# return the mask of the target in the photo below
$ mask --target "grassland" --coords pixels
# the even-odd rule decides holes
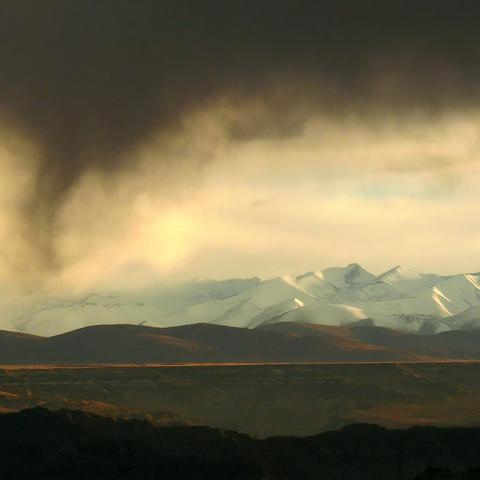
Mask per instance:
[[[480,426],[480,365],[476,363],[391,363],[383,364],[269,365],[184,366],[180,367],[152,366],[78,367],[61,368],[49,367],[5,367],[0,369],[0,411],[12,411],[38,405],[50,408],[74,408],[117,417],[146,417],[159,424],[201,424],[241,431],[260,437],[275,435],[306,435],[337,428],[353,422],[366,422],[401,428],[414,425],[461,426]]]

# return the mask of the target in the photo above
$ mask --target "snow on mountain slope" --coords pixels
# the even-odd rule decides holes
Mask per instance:
[[[480,306],[475,306],[477,307],[472,307],[456,315],[451,317],[446,320],[451,329],[458,329],[469,330],[476,329],[480,328]]]
[[[252,328],[278,321],[307,321],[313,323],[322,323],[335,325],[354,322],[367,317],[362,309],[352,305],[340,305],[329,303],[323,297],[315,296],[314,291],[324,294],[327,289],[336,294],[339,290],[336,286],[333,290],[329,289],[329,282],[325,282],[318,274],[308,274],[301,276],[286,276],[274,278],[263,282],[237,296],[217,302],[205,303],[186,308],[161,318],[162,324],[177,324],[182,318],[185,323],[194,323],[203,321],[207,318],[210,323],[232,326]]]
[[[224,300],[195,305],[162,319],[163,324],[175,324],[182,320],[187,323],[206,321],[224,325],[253,328],[257,325],[280,321],[304,321],[337,325],[369,318],[374,324],[392,327],[399,327],[408,331],[442,331],[449,328],[442,320],[473,305],[480,304],[480,286],[477,278],[471,275],[442,276],[415,274],[396,271],[403,292],[398,291],[395,286],[370,273],[357,264],[352,264],[344,268],[335,268],[315,273],[311,272],[298,276],[285,276],[263,281],[238,295]],[[407,279],[410,275],[417,289],[422,285],[430,285],[434,277],[439,281],[439,285],[420,289],[415,295],[405,296]],[[393,277],[384,275],[388,280],[392,281]],[[298,305],[296,299],[303,304]]]
[[[395,315],[404,315],[413,314],[437,316],[443,318],[450,316],[451,312],[448,309],[450,302],[435,286],[431,289],[426,289],[419,292],[416,296],[402,297],[381,301],[360,303],[360,307],[364,308],[370,318],[378,319]]]
[[[430,288],[446,279],[447,277],[434,274],[422,274],[410,269],[408,269],[399,265],[377,277],[384,282],[391,285],[399,292],[403,294],[410,295],[425,289]]]
[[[283,276],[264,281],[238,295],[217,301],[207,302],[201,304],[189,306],[163,316],[161,321],[167,325],[177,325],[181,323],[193,323],[206,322],[241,327],[250,327],[254,318],[260,315],[266,309],[285,302],[294,302],[297,298],[302,304],[316,302],[315,298],[298,284],[293,276]]]
[[[254,328],[266,324],[274,323],[278,321],[284,321],[280,319],[286,315],[290,314],[299,310],[305,310],[305,303],[297,298],[292,299],[294,300],[289,300],[272,305],[266,308],[259,314],[252,319],[248,324],[248,328]]]
[[[395,298],[399,296],[398,290],[393,286],[379,279],[356,264],[352,264],[344,268],[328,269],[322,272],[311,272],[295,277],[296,282],[318,299],[333,303],[338,303],[342,304],[347,303]]]
[[[131,324],[155,326],[163,326],[159,319],[171,311],[178,310],[178,305],[198,305],[236,296],[261,282],[261,278],[255,277],[250,279],[206,280],[200,280],[179,284],[166,285],[134,294],[104,295],[95,294],[80,298],[64,299],[47,299],[28,306],[17,306],[17,310],[10,308],[12,314],[3,316],[8,319],[8,323],[1,327],[9,330],[13,330],[46,336],[55,335],[86,326],[102,324]]]
[[[152,304],[165,311],[178,309],[179,306],[194,305],[207,302],[220,300],[238,295],[262,282],[262,279],[258,277],[243,279],[209,280],[202,279],[189,281],[184,283],[167,283],[128,295],[128,299],[137,303]]]
[[[312,295],[317,298],[326,300],[333,299],[336,295],[339,289],[334,285],[325,279],[322,272],[309,272],[295,277],[295,282]]]
[[[126,300],[114,296],[104,297],[97,295],[93,295],[83,299],[66,301],[49,301],[36,305],[30,310],[20,315],[12,322],[15,326],[15,330],[42,336],[50,336],[87,326],[102,324],[139,324],[155,326],[161,326],[156,321],[160,315],[159,309],[153,305],[147,305]]]
[[[416,333],[432,333],[453,329],[480,327],[476,308],[480,308],[480,276],[471,274],[446,276],[418,273],[398,266],[376,277],[358,264],[351,264],[345,267],[329,268],[319,272],[309,272],[302,275],[287,275],[264,280],[257,277],[246,279],[233,279],[221,281],[201,280],[180,284],[166,283],[140,292],[111,295],[94,294],[81,298],[50,299],[28,303],[9,304],[8,308],[0,305],[2,315],[0,328],[48,336],[90,325],[123,323],[159,326],[172,326],[196,323],[211,323],[230,326],[251,328],[283,321],[297,321],[331,325],[343,325],[360,321]]]
[[[347,305],[327,304],[310,304],[301,308],[294,309],[277,317],[273,317],[258,324],[257,326],[263,326],[280,322],[296,322],[329,325],[343,325],[355,323],[366,318],[365,313],[359,308]]]
[[[436,315],[431,315],[411,313],[405,314],[394,314],[387,316],[387,315],[373,319],[369,319],[369,324],[379,327],[384,327],[408,333],[417,334],[424,334],[431,335],[451,330],[445,319]]]
[[[438,277],[439,281],[435,286],[424,288],[409,296],[397,298],[385,301],[369,302],[360,303],[366,314],[372,320],[375,325],[399,329],[405,331],[424,333],[436,333],[454,328],[464,328],[461,317],[455,323],[448,320],[451,316],[459,313],[475,305],[480,305],[480,284],[478,278],[472,275],[455,275],[448,277]],[[416,276],[412,279],[417,286],[424,284],[425,280]],[[427,284],[432,281],[432,275],[428,275]],[[407,289],[402,288],[403,293]],[[405,281],[405,276],[401,281]]]
[[[448,319],[449,323],[455,320],[470,321],[479,320],[480,318],[480,306],[475,306],[477,307],[472,307]]]
[[[480,306],[480,283],[478,278],[473,275],[467,275],[457,275],[450,277],[442,282],[438,283],[435,288],[441,293],[444,299],[447,299],[449,312],[453,315],[460,313],[465,310],[475,306]]]
[[[334,299],[335,303],[339,303],[356,304],[364,302],[375,302],[398,298],[403,296],[399,291],[392,286],[378,279],[370,283],[353,288],[351,287],[344,289],[340,289],[337,293]]]

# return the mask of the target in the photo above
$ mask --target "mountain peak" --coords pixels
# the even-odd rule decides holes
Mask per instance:
[[[301,281],[302,280],[311,278],[323,280],[323,276],[322,272],[308,271],[295,277],[297,281]]]
[[[364,267],[359,264],[354,262],[355,263],[351,263],[346,266],[347,269],[358,269],[367,270]]]
[[[366,273],[370,275],[374,275],[361,265],[357,263],[350,263],[344,268],[349,272],[355,272],[362,273]]]
[[[421,277],[422,274],[401,265],[396,265],[396,266],[378,276],[383,279],[391,277],[414,278]]]
[[[345,275],[345,282],[348,284],[361,284],[368,283],[376,279],[376,276],[357,263],[354,263],[347,265]]]
[[[357,263],[352,263],[344,267],[334,267],[326,269],[322,273],[325,279],[337,287],[341,288],[356,285],[364,285],[375,281],[377,277],[373,274]]]

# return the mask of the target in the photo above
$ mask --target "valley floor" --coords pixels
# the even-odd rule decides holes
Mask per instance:
[[[159,425],[186,424],[205,425],[236,430],[260,437],[275,435],[308,435],[360,421],[402,428],[414,425],[467,426],[480,425],[480,362],[444,362],[410,363],[330,364],[290,365],[286,364],[139,366],[33,366],[8,366],[0,369],[0,411],[7,412],[37,406],[80,409],[109,416],[128,418],[147,418]]]

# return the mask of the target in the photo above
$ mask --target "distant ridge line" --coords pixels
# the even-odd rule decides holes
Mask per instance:
[[[0,365],[7,366],[33,365],[68,366],[102,365],[145,366],[248,365],[333,364],[458,363],[469,363],[480,361],[480,330],[446,332],[433,335],[413,335],[381,327],[366,325],[338,326],[285,322],[252,329],[206,324],[196,324],[164,328],[129,325],[103,325],[86,327],[52,337],[41,337],[24,334],[0,331]]]

